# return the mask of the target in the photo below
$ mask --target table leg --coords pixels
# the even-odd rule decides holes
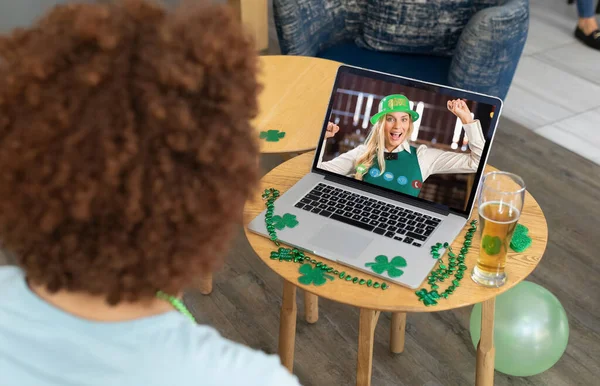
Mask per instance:
[[[203,272],[195,283],[194,286],[196,288],[200,291],[200,293],[204,295],[208,295],[212,292],[213,286],[213,276],[212,272]]]
[[[494,380],[495,349],[494,346],[494,323],[495,297],[482,303],[482,310],[481,337],[477,349],[476,386],[493,386]]]
[[[294,353],[297,311],[296,298],[296,286],[289,282],[284,280],[284,284],[280,317],[279,346],[278,352],[282,363],[290,372],[293,372]]]
[[[398,354],[404,351],[405,337],[406,313],[402,312],[393,312],[392,315],[392,320],[390,338],[390,348],[391,352]]]
[[[372,363],[374,340],[374,332],[381,311],[378,311],[361,308],[360,313],[358,345],[357,375],[356,382],[356,386],[371,386]]]
[[[311,324],[316,323],[319,317],[318,306],[318,296],[309,292],[305,291],[304,293],[305,299],[304,298],[305,306],[305,317],[307,322]]]

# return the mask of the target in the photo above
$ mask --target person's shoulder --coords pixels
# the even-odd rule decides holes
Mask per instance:
[[[6,265],[7,266],[0,266],[0,287],[7,285],[17,280],[21,280],[24,276],[23,271],[19,267]]]
[[[425,152],[429,149],[427,145],[423,144],[419,144],[421,145],[410,145],[411,152],[416,152],[416,153],[418,156]]]
[[[178,331],[177,346],[172,354],[167,354],[168,360],[181,376],[180,385],[187,384],[187,380],[197,382],[200,378],[203,385],[212,386],[222,385],[271,386],[295,386],[299,385],[296,377],[289,373],[280,363],[278,356],[270,355],[224,338],[212,327],[185,322]]]

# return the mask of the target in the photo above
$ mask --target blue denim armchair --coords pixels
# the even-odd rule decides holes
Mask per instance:
[[[404,0],[273,0],[274,17],[282,54],[322,57],[349,64],[474,91],[504,98],[507,93],[523,49],[527,35],[529,22],[529,0],[438,0],[426,1]]]

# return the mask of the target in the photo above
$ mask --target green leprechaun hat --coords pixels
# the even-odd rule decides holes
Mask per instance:
[[[406,96],[399,94],[393,94],[385,97],[380,101],[379,105],[378,112],[370,118],[371,124],[375,124],[380,118],[386,114],[397,112],[404,112],[409,114],[413,122],[419,118],[419,114],[415,111],[410,108],[409,100]]]

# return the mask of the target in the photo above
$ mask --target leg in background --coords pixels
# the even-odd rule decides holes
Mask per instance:
[[[577,0],[577,6],[579,19],[578,22],[578,27],[583,31],[585,35],[589,35],[598,29],[598,25],[595,16],[594,4],[594,0]],[[598,6],[600,8],[600,2]]]

